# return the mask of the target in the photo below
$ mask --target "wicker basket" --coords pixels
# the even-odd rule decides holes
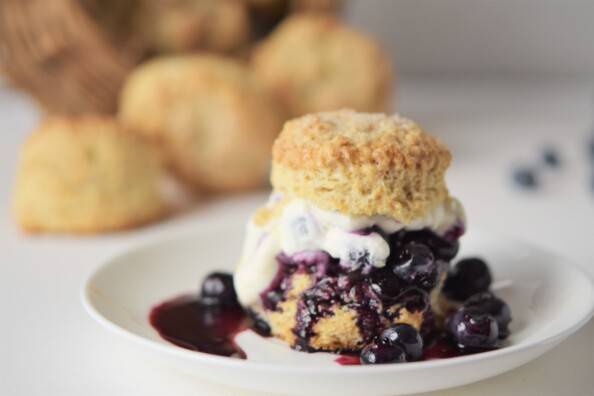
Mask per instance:
[[[11,83],[33,95],[48,112],[67,114],[96,113],[112,113],[116,110],[119,91],[124,78],[140,57],[142,46],[126,39],[126,33],[114,29],[109,31],[109,26],[123,26],[119,21],[110,20],[109,13],[101,10],[116,9],[111,15],[126,16],[123,7],[132,11],[133,3],[127,0],[0,0],[0,67]]]
[[[13,85],[29,93],[50,113],[70,114],[97,113],[109,114],[116,112],[119,90],[128,72],[143,58],[151,53],[151,39],[139,28],[148,22],[142,18],[150,2],[157,2],[162,7],[180,0],[76,0],[0,0],[0,74],[4,74]],[[298,11],[335,12],[340,8],[341,0],[235,0],[244,4],[253,3],[256,20],[252,21],[252,39],[269,33],[270,29],[289,13]],[[262,28],[258,30],[257,24],[261,24]],[[216,50],[211,47],[202,50]]]

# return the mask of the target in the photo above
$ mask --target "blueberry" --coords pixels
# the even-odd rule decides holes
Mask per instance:
[[[497,321],[490,315],[485,313],[474,307],[462,307],[447,319],[447,328],[460,348],[477,348],[479,349],[492,348],[496,346],[499,338]]]
[[[396,297],[396,301],[398,301],[399,305],[411,312],[415,312],[426,311],[429,306],[429,296],[427,292],[418,288],[414,287],[409,287]]]
[[[398,363],[406,362],[406,352],[402,347],[395,345],[377,344],[373,343],[368,345],[361,350],[360,359],[361,364],[375,364]]]
[[[496,320],[498,327],[499,339],[505,339],[509,334],[508,326],[512,319],[511,316],[511,311],[508,305],[502,300],[498,298],[493,294],[489,292],[485,292],[472,295],[463,305],[467,307],[472,307],[490,315]]]
[[[453,268],[448,275],[444,284],[443,291],[445,295],[451,299],[458,301],[463,301],[477,293],[488,291],[492,281],[492,277],[489,269],[486,263],[481,258],[468,258],[459,261]]]
[[[418,360],[422,357],[423,349],[423,341],[418,331],[412,326],[408,324],[402,323],[390,327],[383,331],[380,338],[381,343],[392,346],[398,346],[404,349],[407,357],[407,361],[413,361]]]
[[[542,158],[545,164],[550,167],[555,168],[557,168],[561,165],[560,160],[558,152],[552,147],[546,147],[545,149],[544,147],[542,154]]]
[[[411,243],[404,246],[401,250],[393,270],[394,274],[405,283],[419,287],[427,290],[435,287],[438,277],[438,271],[434,256],[430,249],[424,245],[415,243]]]
[[[390,269],[386,268],[381,268],[383,269],[375,270],[371,275],[371,287],[374,292],[383,299],[392,299],[398,296],[402,292],[403,286],[401,282]]]
[[[534,189],[538,187],[538,182],[536,174],[532,169],[521,167],[514,170],[513,175],[514,180],[517,185],[523,188],[530,189]]]
[[[252,327],[256,333],[262,336],[267,337],[271,335],[271,331],[270,327],[266,321],[260,317],[257,313],[250,309],[248,309],[247,312],[248,317],[251,319]]]
[[[200,300],[202,304],[207,305],[234,306],[239,304],[237,298],[233,283],[233,278],[231,274],[219,272],[212,272],[202,282],[200,294]]]
[[[423,229],[416,231],[405,231],[401,234],[400,238],[403,244],[407,244],[412,242],[422,244],[429,247],[435,256],[443,260],[448,261],[455,257],[459,249],[459,244],[456,238],[449,240],[441,237],[428,229]]]

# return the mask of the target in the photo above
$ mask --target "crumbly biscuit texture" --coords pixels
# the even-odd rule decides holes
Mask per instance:
[[[93,233],[128,228],[154,220],[164,215],[168,209],[161,190],[163,174],[161,162],[157,154],[149,145],[132,134],[125,132],[114,119],[85,116],[80,118],[54,118],[46,120],[31,134],[22,147],[14,192],[13,210],[18,223],[25,231],[33,232]]]
[[[360,113],[350,110],[314,114],[295,119],[286,123],[273,148],[272,184],[276,190],[289,195],[307,199],[324,210],[335,210],[345,214],[370,216],[385,215],[406,223],[421,217],[438,204],[449,198],[444,178],[444,174],[451,160],[451,154],[440,141],[424,132],[415,122],[397,115],[389,116],[382,114]]]
[[[214,55],[189,55],[159,58],[141,66],[131,74],[123,89],[120,102],[120,119],[134,131],[158,140],[170,163],[179,176],[201,190],[213,192],[237,191],[265,185],[270,159],[270,148],[282,125],[283,116],[274,102],[253,79],[247,67],[234,60]]]
[[[357,310],[347,305],[335,304],[331,309],[330,314],[320,319],[313,327],[313,335],[307,340],[309,347],[317,350],[328,351],[357,350],[362,348],[365,343],[357,324],[359,320]],[[312,276],[301,273],[296,273],[291,276],[290,280],[291,288],[288,292],[286,300],[279,303],[277,309],[273,311],[257,309],[270,326],[272,335],[294,346],[297,340],[294,330],[297,323],[296,319],[297,309],[302,293],[313,285]],[[406,323],[420,330],[423,319],[423,313],[419,311],[412,312],[397,305],[384,308],[390,312],[398,313],[391,322],[385,318],[384,323],[385,327],[398,323]]]
[[[373,39],[345,25],[333,16],[321,14],[303,13],[292,17],[283,22],[272,35],[255,49],[252,59],[253,68],[261,81],[284,105],[290,116],[298,116],[313,112],[334,110],[344,107],[350,107],[360,111],[386,111],[390,105],[393,78],[391,65],[386,55]]]

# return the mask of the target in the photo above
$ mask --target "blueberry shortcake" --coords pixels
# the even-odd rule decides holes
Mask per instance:
[[[249,222],[242,255],[234,276],[235,288],[240,302],[254,318],[259,329],[283,340],[296,349],[304,351],[363,352],[360,359],[377,359],[384,345],[378,340],[401,337],[400,348],[391,348],[392,361],[421,359],[423,334],[442,325],[447,310],[452,308],[441,293],[451,262],[458,252],[458,239],[465,230],[464,212],[459,202],[449,194],[443,178],[452,156],[439,140],[427,134],[414,122],[402,117],[342,110],[304,116],[287,122],[274,145],[271,178],[274,190],[267,204],[257,210]]]

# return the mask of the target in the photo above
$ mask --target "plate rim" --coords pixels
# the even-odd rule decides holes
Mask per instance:
[[[472,233],[485,233],[503,238],[554,258],[556,262],[561,262],[585,280],[589,287],[591,299],[581,318],[573,322],[571,326],[559,329],[543,339],[528,341],[487,352],[444,359],[439,359],[401,364],[371,365],[345,365],[308,367],[246,360],[214,355],[187,349],[146,338],[127,329],[111,321],[95,308],[91,300],[92,287],[93,280],[124,257],[152,247],[166,245],[197,237],[206,232],[201,230],[188,231],[164,238],[157,238],[138,243],[104,259],[85,278],[80,291],[81,302],[86,312],[97,322],[110,331],[134,342],[165,354],[170,355],[204,364],[212,364],[222,367],[246,370],[263,370],[275,372],[292,373],[314,372],[327,375],[347,372],[351,374],[358,373],[404,372],[413,370],[460,366],[489,359],[495,359],[509,355],[526,351],[541,345],[555,345],[576,332],[594,316],[594,278],[571,259],[533,243],[499,233],[475,228]],[[230,225],[220,224],[214,228],[223,230]],[[209,227],[209,233],[216,231]]]

